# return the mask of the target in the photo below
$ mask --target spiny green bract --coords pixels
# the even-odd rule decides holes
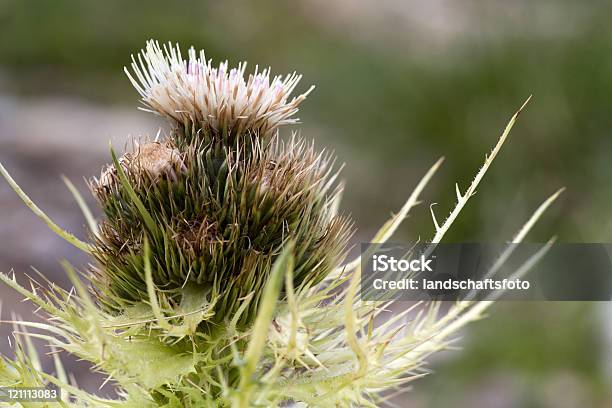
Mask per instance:
[[[278,137],[262,138],[247,132],[233,146],[217,141],[201,129],[192,129],[188,144],[172,136],[183,133],[176,128],[165,143],[151,142],[136,147],[134,152],[120,160],[121,170],[111,167],[92,185],[105,215],[94,253],[100,264],[95,270],[94,286],[100,302],[119,312],[127,306],[148,298],[144,269],[144,241],[150,242],[153,283],[178,304],[185,284],[199,284],[210,302],[216,305],[213,320],[219,322],[235,313],[247,297],[254,295],[241,321],[248,325],[258,304],[258,295],[266,284],[271,266],[286,240],[295,241],[295,263],[294,284],[296,288],[309,287],[317,283],[340,263],[349,233],[348,220],[334,214],[334,205],[340,191],[335,185],[330,156],[316,153],[312,146],[296,139],[284,144]],[[208,135],[207,142],[198,136]]]

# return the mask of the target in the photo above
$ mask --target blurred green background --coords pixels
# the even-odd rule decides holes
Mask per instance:
[[[82,233],[82,220],[56,175],[64,172],[75,179],[95,175],[107,159],[108,140],[154,131],[159,125],[151,115],[137,111],[138,97],[121,70],[150,37],[204,49],[212,60],[249,61],[250,66],[273,66],[273,73],[303,72],[302,90],[315,83],[316,87],[299,112],[303,123],[295,128],[303,137],[315,139],[318,147],[332,149],[346,165],[344,209],[353,215],[360,229],[355,242],[368,239],[393,211],[397,210],[426,170],[442,155],[447,160],[424,196],[424,204],[412,213],[397,239],[431,238],[433,228],[427,205],[435,202],[438,218],[442,220],[455,202],[454,182],[465,189],[516,108],[532,93],[533,98],[475,196],[447,236],[448,241],[507,241],[542,200],[562,186],[568,187],[562,199],[549,211],[529,239],[539,243],[554,235],[567,242],[605,242],[611,240],[612,174],[612,35],[611,2],[398,0],[319,0],[283,2],[196,1],[100,2],[25,0],[0,0],[0,160],[8,165],[33,198],[66,225]],[[464,351],[446,353],[431,362],[436,374],[415,383],[414,390],[395,401],[405,407],[570,407],[611,406],[612,364],[612,307],[606,304],[567,303],[498,304],[489,318],[467,329],[460,343]],[[86,262],[63,243],[58,243],[20,206],[3,183],[0,189],[0,269],[25,273],[29,264],[61,280],[57,260],[63,257]],[[17,298],[1,289],[0,296],[10,301]]]

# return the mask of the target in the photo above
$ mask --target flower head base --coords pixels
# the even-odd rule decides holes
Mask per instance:
[[[257,66],[254,73],[245,78],[246,63],[240,63],[237,68],[229,68],[226,60],[215,69],[202,50],[197,54],[193,47],[189,49],[188,58],[184,60],[178,45],[167,44],[162,47],[155,41],[149,41],[146,47],[131,64],[133,74],[126,68],[125,70],[132,83],[140,94],[145,105],[153,112],[167,117],[179,124],[192,124],[205,131],[226,136],[236,136],[246,132],[252,132],[261,137],[271,136],[280,125],[296,123],[299,119],[292,117],[297,113],[299,105],[313,88],[304,93],[289,99],[290,95],[302,77],[294,73],[284,77],[276,76],[270,80],[270,69],[259,71]]]
[[[93,268],[93,282],[98,300],[116,312],[122,312],[125,307],[148,298],[146,278],[143,267],[146,258],[152,261],[152,281],[174,301],[180,304],[186,284],[191,284],[210,289],[210,298],[217,318],[234,315],[246,296],[253,297],[253,304],[245,309],[240,323],[248,324],[253,320],[260,295],[269,275],[269,269],[288,239],[296,240],[294,282],[296,287],[309,287],[318,283],[337,267],[344,257],[352,226],[349,219],[336,213],[335,204],[342,190],[337,183],[333,155],[316,152],[313,145],[296,138],[285,144],[277,135],[264,144],[259,138],[251,138],[247,147],[216,149],[216,145],[203,145],[195,139],[193,145],[174,147],[173,133],[165,143],[152,142],[139,145],[133,153],[127,153],[90,184],[106,217],[100,227],[93,253],[100,264]],[[147,256],[144,249],[147,241],[151,252]]]

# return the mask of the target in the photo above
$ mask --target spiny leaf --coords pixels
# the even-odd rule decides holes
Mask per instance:
[[[66,176],[62,176],[62,178],[67,187],[70,191],[75,199],[85,218],[88,226],[90,230],[96,237],[99,235],[97,222],[94,217],[90,209],[87,204],[78,190],[74,185]]]
[[[240,407],[248,407],[250,403],[250,393],[254,374],[258,363],[263,353],[276,306],[284,277],[287,272],[293,269],[293,252],[294,246],[292,242],[286,243],[281,254],[275,262],[273,266],[262,296],[256,320],[255,321],[247,350],[245,354],[244,363],[241,368],[240,393],[238,399]]]
[[[60,227],[35,204],[20,187],[0,162],[0,173],[25,204],[27,207],[31,209],[33,213],[45,222],[47,226],[59,236],[76,247],[88,253],[92,253],[92,249],[91,245],[78,239],[78,238],[71,233],[66,231]]]

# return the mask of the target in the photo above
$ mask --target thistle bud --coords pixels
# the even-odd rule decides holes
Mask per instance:
[[[284,79],[277,77],[270,82],[268,70],[243,78],[244,64],[227,72],[227,62],[216,68],[192,50],[187,61],[182,60],[178,48],[168,47],[163,54],[157,43],[149,42],[143,56],[145,63],[132,65],[138,81],[132,79],[147,105],[161,115],[168,117],[173,128],[167,141],[143,144],[117,162],[120,169],[110,166],[103,174],[94,189],[106,216],[101,226],[95,252],[99,265],[94,271],[94,286],[101,303],[117,311],[148,298],[144,267],[145,263],[144,244],[149,244],[153,280],[175,304],[180,303],[185,285],[202,287],[215,305],[214,319],[221,320],[243,309],[242,324],[251,322],[274,261],[288,239],[295,242],[294,286],[298,288],[314,286],[341,263],[351,228],[348,219],[335,215],[335,202],[339,193],[331,155],[317,153],[312,145],[295,137],[284,143],[275,132],[279,126],[297,121],[291,117],[306,94],[286,101],[300,77],[295,74]],[[241,307],[247,298],[252,300],[248,307]]]
[[[175,169],[179,168],[182,172],[186,170],[181,158],[180,152],[175,148],[170,145],[157,142],[152,142],[139,145],[136,152],[131,159],[131,165],[147,173],[155,179],[164,176],[169,176],[174,180],[176,177]]]
[[[143,176],[147,176],[155,180],[161,177],[168,177],[172,179],[176,179],[176,171],[185,172],[186,168],[182,161],[180,152],[169,143],[163,144],[159,142],[148,142],[143,144],[138,144],[135,153],[127,153],[118,160],[124,172],[129,172],[133,174],[139,173]],[[109,165],[102,171],[101,175],[98,179],[94,179],[92,185],[94,192],[99,195],[103,194],[113,187],[118,182],[117,170],[114,165]]]

